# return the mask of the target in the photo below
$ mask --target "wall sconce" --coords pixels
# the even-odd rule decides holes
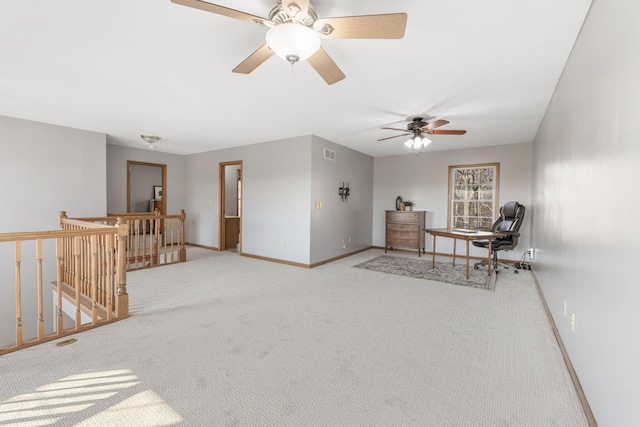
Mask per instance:
[[[343,202],[346,201],[347,201],[349,194],[350,194],[349,183],[347,183],[346,188],[343,181],[341,188],[340,186],[339,189],[339,194]]]

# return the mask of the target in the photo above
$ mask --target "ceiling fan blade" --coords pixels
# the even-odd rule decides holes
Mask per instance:
[[[249,74],[274,54],[274,52],[270,49],[266,43],[265,43],[231,71],[235,73]]]
[[[300,10],[301,16],[305,16],[308,14],[309,0],[283,0],[282,3],[283,8],[288,8],[290,4],[295,4]]]
[[[407,17],[407,13],[398,13],[394,14],[367,15],[318,19],[314,24],[314,28],[318,30],[324,38],[329,38],[342,39],[346,38],[369,39],[398,39],[403,37],[405,32]]]
[[[403,129],[387,127],[383,127],[380,129],[390,130],[394,130],[404,132],[408,132],[407,129]]]
[[[437,120],[424,126],[419,129],[424,130],[431,130],[441,126],[445,125],[449,123],[449,121],[445,120]]]
[[[397,135],[390,137],[379,139],[378,140],[378,141],[382,141],[399,137],[403,136],[412,135],[409,133],[404,133],[406,134]]]
[[[243,12],[217,5],[200,0],[170,0],[174,3],[198,9],[233,18],[252,23],[265,24],[271,24],[271,20]]]
[[[464,130],[434,130],[430,131],[426,131],[430,134],[441,135],[463,135],[468,131]]]
[[[327,84],[331,85],[345,78],[344,74],[326,52],[322,47],[316,53],[307,59],[309,63],[325,81]]]

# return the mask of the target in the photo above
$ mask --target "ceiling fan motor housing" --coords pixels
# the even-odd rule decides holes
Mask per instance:
[[[306,15],[302,15],[302,12],[295,3],[290,3],[288,8],[286,10],[282,5],[282,0],[278,0],[278,2],[272,9],[269,14],[269,20],[273,22],[276,25],[287,23],[298,23],[308,27],[312,28],[317,19],[317,16],[311,4],[309,3]]]
[[[408,131],[412,131],[419,130],[423,127],[427,125],[429,123],[424,122],[422,117],[417,117],[413,119],[412,123],[409,123],[407,126]]]

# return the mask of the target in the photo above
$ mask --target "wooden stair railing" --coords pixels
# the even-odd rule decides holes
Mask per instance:
[[[129,305],[126,287],[126,243],[129,233],[129,226],[123,219],[117,220],[114,225],[103,225],[66,218],[60,222],[62,230],[0,234],[0,242],[13,243],[13,261],[15,273],[15,342],[0,347],[0,355],[65,336],[128,317]],[[55,258],[55,281],[51,284],[56,293],[54,320],[47,324],[44,314],[45,303],[43,282],[54,278],[44,277],[43,263],[46,254]],[[24,286],[35,286],[37,290],[37,318],[26,319],[30,330],[35,325],[35,337],[24,338],[23,333],[23,290]],[[64,328],[63,299],[71,301],[76,309],[72,327]],[[35,242],[34,259],[24,258],[23,247],[24,242]],[[54,243],[55,250],[43,250],[43,244],[51,239]],[[35,265],[35,271],[23,271],[23,261]],[[89,322],[82,323],[82,311],[91,318]],[[23,277],[36,277],[32,280],[23,280]]]
[[[107,225],[113,225],[118,218],[122,218],[128,224],[129,232],[126,249],[126,267],[129,271],[186,261],[185,230],[186,213],[183,209],[179,215],[161,215],[159,211],[151,212],[117,213],[108,213],[106,217],[76,218],[78,220]],[[62,212],[61,217],[61,224],[67,217]]]

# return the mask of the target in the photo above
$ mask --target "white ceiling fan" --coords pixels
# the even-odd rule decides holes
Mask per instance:
[[[231,71],[246,74],[250,73],[275,53],[292,64],[307,60],[329,86],[345,78],[344,74],[321,46],[321,38],[343,39],[347,38],[364,39],[398,39],[403,37],[406,28],[407,14],[401,13],[336,17],[319,19],[316,14],[309,0],[278,0],[267,18],[257,16],[200,0],[170,0],[174,3],[269,27],[265,43]]]

